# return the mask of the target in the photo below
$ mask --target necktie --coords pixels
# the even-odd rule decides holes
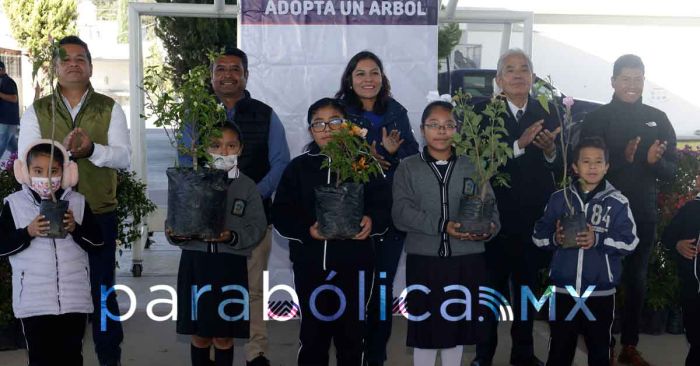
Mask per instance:
[[[516,121],[519,122],[519,121],[522,117],[524,113],[523,110],[519,109],[516,113]]]

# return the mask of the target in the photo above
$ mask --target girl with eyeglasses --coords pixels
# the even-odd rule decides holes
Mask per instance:
[[[346,120],[345,110],[341,102],[335,99],[323,98],[310,106],[307,117],[309,125],[309,131],[313,139],[306,152],[292,160],[285,170],[278,186],[272,208],[272,222],[279,234],[289,240],[290,258],[293,264],[294,283],[301,311],[301,326],[299,338],[298,365],[328,365],[330,342],[334,343],[336,350],[337,366],[358,366],[362,364],[364,323],[366,303],[371,291],[371,284],[374,262],[374,251],[371,237],[385,233],[389,219],[389,187],[384,178],[375,179],[366,184],[364,190],[364,206],[365,214],[360,224],[362,229],[354,238],[347,240],[334,240],[323,237],[319,232],[315,209],[314,188],[335,181],[334,174],[321,166],[328,158],[321,153],[321,148],[329,142],[332,134]]]
[[[354,123],[368,130],[367,139],[373,148],[373,154],[379,161],[390,182],[401,159],[418,153],[418,145],[410,125],[406,109],[392,97],[390,83],[379,57],[368,51],[361,51],[350,59],[342,76],[340,89],[335,96],[343,100],[347,107],[347,117]],[[392,224],[387,233],[375,241],[376,265],[373,294],[368,311],[366,348],[368,365],[381,365],[386,359],[386,345],[391,334],[392,302],[393,283],[402,250],[405,233],[398,231]],[[379,300],[380,286],[385,286],[388,299],[381,310]]]
[[[490,314],[483,312],[484,306],[479,306],[479,286],[487,285],[484,252],[485,243],[501,228],[497,210],[493,213],[491,234],[482,235],[459,232],[460,223],[456,223],[461,195],[466,194],[476,181],[476,173],[470,160],[465,156],[457,157],[452,146],[452,137],[457,129],[452,104],[444,101],[434,101],[427,106],[422,115],[421,129],[426,145],[421,153],[403,160],[394,175],[392,218],[397,228],[406,232],[406,289],[402,295],[406,302],[404,316],[408,316],[407,346],[414,347],[414,366],[434,365],[439,350],[443,366],[461,366],[463,346],[474,344],[484,335],[483,322]],[[446,290],[447,286],[453,286],[451,290]]]

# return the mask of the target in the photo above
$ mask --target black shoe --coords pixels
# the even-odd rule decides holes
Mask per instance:
[[[515,361],[511,360],[511,365],[516,366],[545,366],[545,363],[540,360],[535,356],[533,356],[530,360],[524,361]]]
[[[270,361],[265,357],[263,353],[260,353],[258,356],[251,361],[247,361],[246,364],[248,366],[270,366]]]
[[[491,363],[493,362],[484,360],[478,359],[474,359],[470,364],[470,366],[490,366],[493,364]]]

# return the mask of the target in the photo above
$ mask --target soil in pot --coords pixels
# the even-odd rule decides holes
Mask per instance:
[[[319,231],[321,235],[327,238],[338,239],[352,239],[361,229],[360,224],[363,216],[364,208],[364,185],[357,183],[344,183],[337,187],[326,185],[315,187],[315,207],[317,220],[319,224]]]
[[[492,218],[496,203],[494,199],[488,198],[482,201],[478,196],[473,195],[471,196],[461,196],[458,217],[458,221],[461,225],[458,231],[465,233],[480,234],[486,234],[491,232],[491,226]]]
[[[576,242],[576,238],[577,234],[584,232],[588,230],[586,218],[585,213],[581,212],[577,212],[572,215],[571,214],[567,214],[560,219],[560,224],[564,231],[564,237],[565,235],[564,243],[562,243],[562,248],[573,248],[578,247]]]
[[[644,325],[642,332],[648,334],[655,335],[659,335],[664,333],[666,329],[666,325],[669,313],[668,309],[654,310],[647,308],[645,308],[643,313]]]
[[[172,230],[172,236],[178,236],[205,239],[218,237],[224,229],[226,213],[226,207],[228,184],[227,172],[222,170],[201,168],[196,171],[189,168],[168,168],[166,172],[168,179],[168,198],[167,229]]]
[[[679,334],[683,334],[684,332],[683,314],[680,306],[674,306],[669,312],[666,327],[666,332],[670,334],[678,335]]]
[[[49,222],[49,229],[45,236],[52,238],[66,238],[67,233],[63,222],[70,203],[64,200],[58,200],[54,202],[53,200],[46,200],[42,199],[40,206],[40,214],[44,216]]]

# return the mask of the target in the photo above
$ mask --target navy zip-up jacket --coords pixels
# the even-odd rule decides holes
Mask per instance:
[[[662,242],[673,254],[677,262],[678,274],[681,279],[681,295],[684,297],[690,297],[700,295],[700,262],[697,255],[694,259],[690,260],[679,255],[676,249],[676,245],[678,241],[688,239],[698,239],[695,244],[698,245],[700,240],[700,193],[694,200],[686,203],[677,213],[666,228],[663,235]]]
[[[364,111],[349,107],[347,111],[347,118],[354,123],[368,130],[366,139],[370,145],[376,141],[376,148],[378,153],[391,163],[389,170],[384,172],[390,182],[399,162],[405,158],[418,153],[418,143],[415,138],[406,110],[400,103],[392,98],[388,101],[387,108],[379,125],[373,126],[371,122],[362,115]],[[400,138],[404,140],[395,154],[391,155],[381,146],[382,138],[382,128],[386,128],[388,134],[393,130],[398,130],[400,134]]]
[[[594,195],[588,203],[584,203],[577,190],[573,185],[552,194],[545,210],[543,217],[536,222],[532,240],[540,248],[555,251],[551,262],[550,279],[558,292],[567,293],[564,286],[573,286],[578,294],[582,294],[590,285],[594,285],[595,289],[591,296],[603,296],[613,294],[622,274],[622,257],[631,253],[636,247],[639,240],[636,234],[636,225],[627,198],[606,181],[602,181],[604,188]],[[563,217],[567,209],[564,193],[565,191],[577,212],[585,212],[588,224],[592,226],[595,233],[595,245],[588,249],[563,248],[555,244],[556,222]]]

